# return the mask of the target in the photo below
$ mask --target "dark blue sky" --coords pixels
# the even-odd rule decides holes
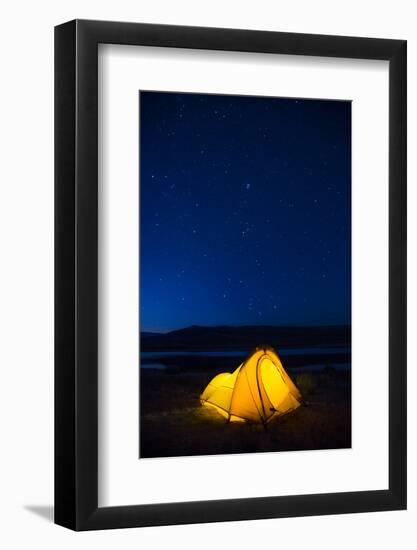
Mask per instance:
[[[140,92],[140,261],[140,285],[141,331],[166,331],[191,325],[249,324],[298,325],[351,324],[351,102],[172,93]]]

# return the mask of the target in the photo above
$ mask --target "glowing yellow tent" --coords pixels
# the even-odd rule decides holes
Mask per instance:
[[[213,378],[200,397],[201,405],[212,407],[230,421],[248,421],[266,423],[276,415],[282,415],[299,407],[302,402],[301,394],[286,372],[277,354],[271,349],[263,348],[257,350],[232,373],[221,373]]]

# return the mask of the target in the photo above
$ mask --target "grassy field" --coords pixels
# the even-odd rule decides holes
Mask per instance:
[[[300,374],[290,374],[298,385],[308,404],[286,415],[271,420],[266,431],[262,425],[244,423],[228,423],[216,411],[200,405],[199,396],[213,375],[212,371],[192,371],[169,368],[165,370],[151,369],[141,369],[140,422],[140,458],[238,453],[344,448],[351,447],[351,389],[350,370],[338,370],[327,368],[320,372],[304,371]]]

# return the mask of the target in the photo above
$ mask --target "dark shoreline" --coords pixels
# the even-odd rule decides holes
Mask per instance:
[[[186,351],[190,352],[248,350],[249,353],[259,347],[265,346],[274,348],[278,351],[283,348],[336,347],[351,347],[351,326],[284,327],[270,326],[219,326],[215,327],[203,326],[193,326],[163,334],[141,333],[141,350],[150,352],[167,351],[177,352]]]
[[[236,356],[206,356],[202,355],[198,356],[181,355],[178,351],[178,355],[170,356],[159,356],[143,359],[143,362],[147,364],[161,364],[178,372],[215,370],[218,369],[229,369],[234,370],[245,359],[245,355],[240,358]],[[316,365],[331,366],[337,364],[346,364],[351,362],[351,353],[324,353],[322,354],[309,354],[289,355],[281,354],[280,357],[285,368],[301,368]]]

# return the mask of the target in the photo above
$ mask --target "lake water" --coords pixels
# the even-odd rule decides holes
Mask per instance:
[[[250,353],[246,350],[228,350],[226,351],[190,351],[144,352],[140,353],[141,359],[140,363],[142,368],[164,369],[168,368],[164,362],[164,358],[181,357],[236,357],[236,366],[247,358]],[[330,355],[351,353],[351,347],[320,347],[298,348],[288,348],[282,347],[279,352],[280,357],[284,358],[290,356],[311,355]],[[316,364],[309,367],[307,365],[299,368],[293,368],[292,371],[303,370],[320,370],[325,366]],[[343,368],[343,369],[350,368],[350,363],[335,363],[331,365],[338,369]]]

